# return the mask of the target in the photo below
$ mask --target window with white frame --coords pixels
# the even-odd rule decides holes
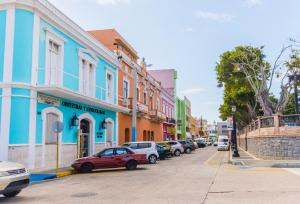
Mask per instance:
[[[125,79],[123,81],[123,99],[128,99],[129,97],[129,81]]]
[[[55,32],[48,28],[45,29],[46,35],[46,57],[45,78],[45,84],[47,85],[51,85],[60,86],[64,83],[62,83],[63,79],[63,73],[64,53],[64,43],[66,40],[62,37],[55,33]]]
[[[96,73],[95,62],[94,62],[87,57],[85,59],[85,56],[83,54],[80,58],[80,74],[79,78],[80,84],[79,83],[80,89],[80,93],[87,96],[94,97],[95,97],[95,92],[96,92],[95,88],[96,84]]]
[[[108,101],[112,102],[113,100],[113,89],[114,91],[113,82],[113,74],[109,71],[107,71],[106,76],[106,96]]]
[[[152,111],[154,107],[153,104],[153,96],[150,96],[150,110]]]
[[[147,94],[148,93],[144,92],[143,103],[146,104],[147,104]]]
[[[161,99],[157,98],[156,104],[156,108],[159,112],[160,108],[160,100]]]
[[[137,91],[137,102],[140,102],[140,91],[138,87],[136,91]]]
[[[59,116],[57,114],[53,113],[47,113],[46,116],[46,131],[45,140],[45,144],[56,144],[57,142],[56,134],[53,132],[52,127],[54,122],[59,121]]]

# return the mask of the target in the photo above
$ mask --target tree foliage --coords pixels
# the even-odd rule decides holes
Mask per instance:
[[[239,62],[242,56],[246,55],[250,58],[253,58],[252,53],[256,53],[256,57],[260,58],[262,63],[264,63],[264,55],[262,54],[260,49],[247,46],[238,46],[232,51],[228,51],[224,53],[220,56],[220,60],[217,64],[216,69],[218,84],[218,86],[223,88],[224,91],[223,96],[223,104],[219,107],[220,115],[221,119],[225,120],[233,114],[231,109],[232,105],[236,105],[237,109],[236,116],[239,127],[247,124],[256,117],[259,110],[255,98],[255,92],[251,87],[248,81],[243,73],[236,70],[236,65],[232,62]],[[251,52],[248,51],[251,50]]]
[[[287,79],[288,76],[299,70],[300,62],[299,52],[294,49],[295,45],[290,45],[282,48],[273,65],[266,61],[263,51],[264,47],[240,46],[236,47],[234,50],[226,52],[221,55],[216,67],[217,78],[219,87],[223,87],[224,91],[223,99],[223,103],[219,108],[222,120],[224,120],[229,116],[231,116],[231,106],[236,104],[237,108],[236,116],[240,126],[244,126],[259,115],[269,116],[275,113],[284,113],[285,109],[290,103],[290,93],[292,85]],[[276,77],[280,84],[280,94],[277,99],[270,90]],[[282,61],[282,57],[291,49],[292,53],[287,61]]]

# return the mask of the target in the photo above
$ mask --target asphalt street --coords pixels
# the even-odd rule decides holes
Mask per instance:
[[[138,170],[132,171],[128,171],[123,169],[111,170],[103,170],[87,174],[78,174],[39,184],[32,185],[22,191],[18,197],[11,199],[0,198],[0,202],[7,203],[107,203],[173,203],[178,203],[182,204],[187,203],[251,203],[297,203],[300,199],[300,177],[296,170],[277,169],[271,168],[257,168],[234,166],[228,164],[229,152],[217,152],[216,147],[208,147],[203,149],[199,149],[189,155],[184,155],[163,161],[159,161],[156,165],[146,165],[140,166]]]

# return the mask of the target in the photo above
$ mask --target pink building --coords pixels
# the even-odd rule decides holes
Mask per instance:
[[[163,69],[159,70],[149,70],[149,73],[157,80],[161,82],[162,90],[161,89],[162,99],[162,105],[163,113],[165,113],[167,117],[167,119],[163,124],[163,136],[164,140],[176,140],[176,111],[175,107],[176,97],[176,84],[177,74],[176,70],[172,69]]]

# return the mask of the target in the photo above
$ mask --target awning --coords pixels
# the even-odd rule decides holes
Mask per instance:
[[[105,101],[98,99],[86,96],[84,96],[76,92],[63,88],[60,87],[38,86],[36,91],[43,93],[62,98],[82,103],[101,108],[112,111],[118,112],[129,113],[130,111],[128,108],[120,106],[116,104],[109,103]]]

